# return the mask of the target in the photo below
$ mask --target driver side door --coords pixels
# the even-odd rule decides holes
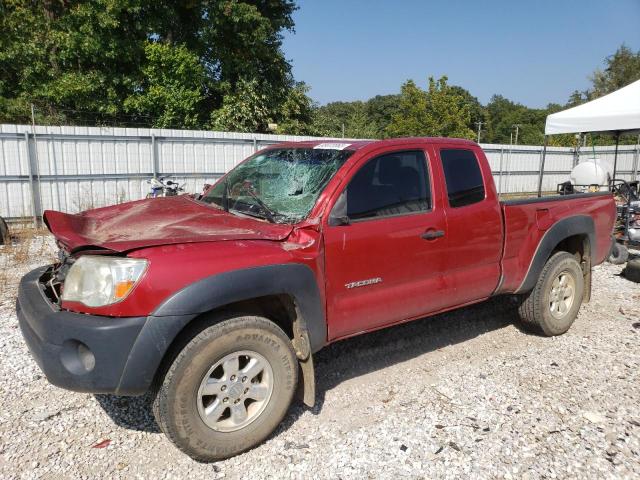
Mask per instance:
[[[418,148],[387,152],[369,159],[352,175],[336,203],[332,216],[338,215],[341,219],[329,221],[324,231],[325,245],[325,264],[329,339],[336,339],[425,315],[443,308],[446,302],[447,281],[443,274],[446,258],[446,218],[442,207],[432,194],[433,179],[424,150]]]

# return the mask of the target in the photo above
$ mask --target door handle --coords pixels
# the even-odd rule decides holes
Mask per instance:
[[[445,232],[442,230],[429,230],[427,231],[421,235],[421,239],[422,238],[426,240],[431,240],[439,238],[444,236]]]

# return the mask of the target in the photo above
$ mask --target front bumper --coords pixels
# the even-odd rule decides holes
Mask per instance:
[[[126,393],[119,388],[129,357],[137,338],[146,322],[148,317],[137,317],[115,318],[74,313],[59,309],[48,300],[39,281],[48,267],[42,267],[31,272],[24,276],[20,283],[16,308],[20,327],[26,342],[34,358],[50,382],[55,385],[67,389],[81,392],[102,393]]]

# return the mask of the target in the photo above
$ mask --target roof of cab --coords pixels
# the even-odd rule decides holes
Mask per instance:
[[[380,140],[360,140],[338,139],[328,139],[308,141],[293,141],[285,142],[273,145],[278,147],[287,146],[304,147],[313,148],[323,144],[335,144],[346,145],[341,149],[350,150],[358,150],[368,146],[388,146],[399,145],[409,143],[440,144],[441,143],[467,145],[477,145],[477,143],[471,140],[456,138],[434,137],[404,137],[400,138],[396,138]]]

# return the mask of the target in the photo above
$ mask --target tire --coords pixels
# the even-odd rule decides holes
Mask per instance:
[[[612,264],[619,265],[623,264],[628,261],[629,254],[628,250],[626,246],[615,241],[614,241],[610,252],[608,258],[608,262]]]
[[[636,283],[640,283],[640,259],[632,259],[627,262],[627,264],[622,273],[624,277]]]
[[[519,315],[526,327],[535,332],[547,336],[553,336],[565,333],[571,326],[576,318],[582,302],[584,290],[584,279],[582,270],[575,256],[565,252],[558,252],[551,256],[545,265],[533,290],[525,295],[523,300],[519,307]],[[569,294],[569,290],[572,290],[571,302],[565,296]],[[555,295],[555,303],[552,296]]]
[[[3,245],[9,241],[9,231],[8,226],[4,219],[0,216],[0,245]]]
[[[221,321],[206,328],[193,337],[177,355],[154,390],[153,411],[160,428],[179,449],[197,461],[208,462],[228,458],[258,445],[277,427],[288,410],[297,386],[298,364],[291,342],[284,332],[272,322],[264,318],[252,316],[241,316]],[[205,379],[213,383],[214,393],[205,391]],[[209,409],[216,413],[207,416]],[[246,418],[242,416],[243,404]],[[236,357],[240,363],[234,365]]]

